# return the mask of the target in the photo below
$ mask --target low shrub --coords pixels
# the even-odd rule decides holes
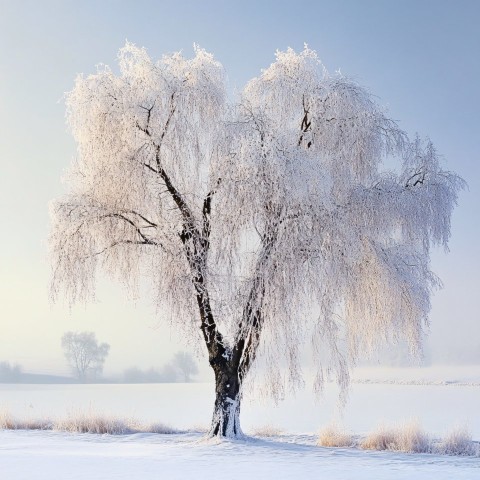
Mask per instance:
[[[52,422],[47,419],[17,419],[12,416],[7,410],[0,410],[0,430],[48,430],[52,428]]]
[[[352,436],[341,429],[335,424],[331,424],[320,430],[317,442],[317,445],[327,447],[350,447],[355,446],[355,442]]]
[[[412,421],[402,425],[390,426],[380,425],[377,429],[372,432],[360,443],[360,447],[364,449],[377,450],[387,450],[408,453],[428,453],[432,451],[432,441],[428,435],[420,428],[417,422]]]
[[[53,430],[64,431],[74,433],[114,434],[120,434],[131,433],[131,430],[125,421],[113,418],[113,417],[91,411],[76,411],[78,412],[71,413],[65,417],[55,422],[53,425]]]
[[[0,410],[0,430],[5,430],[16,429],[16,422],[8,411],[4,409]]]
[[[465,427],[456,427],[452,429],[436,447],[435,452],[438,453],[447,455],[470,456],[480,456],[480,446],[472,440],[471,432]]]
[[[272,437],[280,435],[284,432],[283,431],[277,427],[267,424],[266,425],[260,426],[254,429],[253,429],[252,433],[254,436],[265,437]]]

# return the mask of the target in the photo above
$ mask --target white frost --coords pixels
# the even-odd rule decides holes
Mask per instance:
[[[312,50],[278,52],[274,63],[246,85],[236,105],[227,104],[224,70],[212,55],[197,47],[191,60],[176,52],[154,63],[145,51],[128,43],[119,52],[120,75],[105,67],[93,75],[79,77],[67,97],[68,121],[78,146],[78,155],[68,175],[69,195],[52,204],[51,256],[53,261],[53,297],[62,289],[73,302],[93,298],[95,274],[99,268],[122,280],[135,295],[138,281],[148,273],[159,309],[171,312],[171,320],[200,346],[201,342],[195,290],[208,294],[214,319],[230,353],[240,337],[264,360],[271,393],[282,396],[285,383],[298,384],[301,378],[299,356],[305,342],[313,341],[317,371],[316,384],[319,389],[331,370],[344,388],[348,382],[348,368],[361,352],[374,348],[381,340],[406,338],[412,351],[418,351],[430,304],[430,292],[439,282],[428,266],[431,245],[446,245],[450,235],[450,216],[463,180],[442,169],[432,143],[409,139],[361,86],[339,74],[329,75]],[[387,172],[380,166],[387,155],[397,160],[397,172]],[[282,376],[278,367],[289,366],[289,376]],[[204,208],[210,198],[211,210]]]

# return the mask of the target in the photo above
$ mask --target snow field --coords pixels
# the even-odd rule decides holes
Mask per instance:
[[[435,439],[422,430],[417,421],[412,420],[403,424],[391,425],[380,425],[365,437],[350,435],[346,430],[335,423],[330,424],[320,430],[316,444],[323,447],[359,448],[366,450],[386,450],[407,453],[433,453],[439,455],[480,456],[480,443],[472,441],[472,436],[466,427],[455,427],[442,439]],[[116,418],[111,415],[100,413],[90,409],[84,411],[78,410],[70,413],[65,417],[56,420],[38,419],[21,419],[15,418],[7,411],[0,412],[0,430],[47,430],[72,433],[84,433],[105,435],[123,435],[143,433],[158,434],[207,433],[204,429],[199,432],[194,429],[182,432],[162,423],[143,424],[132,418],[128,419]],[[285,437],[289,437],[279,428],[272,425],[262,425],[246,433],[258,438],[274,438],[281,441]]]
[[[223,472],[231,480],[249,478],[270,480],[324,478],[331,480],[472,480],[480,477],[480,462],[476,440],[480,440],[480,428],[478,410],[480,391],[476,386],[424,385],[353,384],[348,401],[340,416],[337,409],[338,390],[326,383],[324,397],[320,403],[306,390],[287,397],[276,406],[267,400],[248,395],[242,405],[242,425],[246,434],[255,436],[233,442],[213,440],[205,441],[204,434],[211,416],[214,390],[210,384],[112,385],[0,385],[0,478],[7,480],[50,480],[58,478],[73,480],[119,480],[137,478],[144,480],[209,479]],[[375,427],[383,421],[384,431],[395,430],[397,436],[383,443],[386,451],[363,450],[360,443],[382,430]],[[433,439],[431,453],[405,453],[421,446],[424,438]],[[145,432],[166,432],[164,424],[171,425],[183,433],[157,434]],[[414,416],[419,420],[426,430],[402,420]],[[123,430],[137,433],[109,434],[78,433]],[[467,425],[469,429],[447,428],[456,424]],[[69,432],[42,429],[62,428]]]
[[[152,480],[165,479],[172,480],[224,478],[238,480],[246,478],[268,480],[297,480],[323,478],[331,480],[472,480],[480,477],[480,460],[475,457],[441,456],[426,454],[410,454],[386,451],[381,452],[347,448],[324,448],[315,445],[315,436],[285,436],[278,438],[207,442],[203,441],[201,434],[181,434],[161,435],[147,434],[117,435],[74,434],[59,432],[37,431],[0,431],[1,478],[8,480],[49,480],[56,479],[81,480]]]
[[[243,432],[251,433],[263,426],[271,426],[290,434],[314,433],[333,422],[343,425],[347,431],[366,436],[377,424],[400,424],[407,419],[416,418],[428,433],[437,438],[444,438],[447,431],[456,425],[467,425],[474,440],[480,440],[480,388],[472,386],[426,385],[352,384],[346,408],[338,409],[338,389],[332,384],[326,384],[323,397],[319,399],[307,388],[294,395],[288,395],[276,406],[272,401],[249,393],[242,403],[241,421]],[[145,426],[157,423],[166,424],[183,431],[192,429],[195,425],[195,431],[207,431],[211,419],[214,397],[214,385],[207,383],[189,384],[115,385],[18,385],[0,384],[0,411],[10,412],[11,417],[32,421],[66,418],[79,412],[97,413],[128,421],[132,419]]]

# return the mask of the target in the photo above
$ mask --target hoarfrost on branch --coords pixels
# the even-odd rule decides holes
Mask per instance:
[[[68,122],[78,145],[78,155],[68,175],[70,194],[52,204],[53,297],[62,289],[73,303],[93,298],[95,276],[99,267],[135,289],[143,271],[149,272],[158,305],[169,310],[176,324],[194,341],[204,339],[211,361],[236,362],[240,384],[257,356],[263,359],[273,393],[281,396],[284,383],[279,366],[289,366],[287,382],[300,382],[299,352],[312,339],[318,373],[315,385],[320,388],[327,372],[335,372],[342,387],[348,384],[348,368],[362,352],[374,348],[380,340],[406,338],[412,350],[417,352],[430,306],[430,292],[439,282],[428,266],[431,245],[447,245],[450,234],[450,218],[463,180],[442,168],[432,142],[409,138],[360,85],[338,73],[330,75],[311,50],[277,52],[275,62],[245,86],[235,103],[228,103],[223,67],[207,52],[196,46],[192,60],[175,52],[154,63],[144,50],[128,43],[119,52],[120,74],[104,66],[95,75],[79,76],[67,98]],[[397,171],[386,171],[381,165],[386,156],[397,159]]]

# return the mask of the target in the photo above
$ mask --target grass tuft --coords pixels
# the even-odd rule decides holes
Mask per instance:
[[[421,429],[416,421],[411,421],[402,425],[392,426],[381,425],[367,436],[364,440],[360,442],[360,448],[372,450],[385,450],[408,453],[428,453],[432,451],[432,441],[428,435]]]
[[[52,428],[52,422],[47,419],[17,419],[12,416],[7,410],[0,410],[0,430],[48,430]]]
[[[7,430],[16,429],[16,423],[12,416],[11,415],[6,409],[2,409],[1,411],[0,409],[0,430]]]
[[[181,433],[181,431],[173,428],[169,425],[161,423],[141,424],[131,420],[128,424],[131,432],[136,433],[142,433],[165,434],[170,434]]]
[[[87,410],[88,411],[78,411],[70,414],[54,423],[53,428],[55,430],[73,433],[115,434],[120,434],[133,433],[125,421],[113,418],[113,417]]]
[[[443,455],[468,456],[480,456],[480,443],[472,440],[472,436],[468,429],[457,427],[451,430],[443,439],[434,441],[421,429],[416,421],[411,421],[398,425],[380,425],[360,441],[356,441],[354,437],[335,424],[328,425],[319,432],[317,445],[325,447],[357,447],[369,450],[383,450],[408,453],[431,453]],[[161,423],[142,424],[132,419],[120,419],[112,416],[97,412],[91,409],[71,412],[65,417],[53,422],[47,419],[18,419],[13,417],[7,409],[0,409],[0,430],[54,430],[75,433],[87,433],[116,435],[138,433],[169,434],[182,433],[168,425]],[[253,429],[252,434],[258,437],[273,437],[281,435],[283,431],[278,427],[267,424]],[[204,426],[196,426],[193,431],[200,432],[207,432],[208,428]]]
[[[480,448],[479,444],[473,441],[471,434],[466,427],[454,427],[436,447],[435,452],[446,455],[467,456],[480,456]]]
[[[30,430],[52,430],[76,433],[108,434],[113,435],[139,433],[170,434],[179,433],[181,432],[168,425],[161,423],[142,424],[133,419],[121,419],[95,411],[91,409],[84,410],[72,411],[67,416],[54,421],[46,419],[18,419],[13,417],[6,409],[0,410],[0,430],[17,430],[21,429]]]
[[[350,447],[355,446],[355,442],[352,436],[339,427],[333,423],[320,430],[317,442],[317,445],[325,447]]]
[[[254,436],[265,437],[272,437],[277,436],[282,434],[283,432],[281,429],[277,427],[272,425],[266,424],[267,425],[260,426],[254,429],[253,429],[252,433]]]

